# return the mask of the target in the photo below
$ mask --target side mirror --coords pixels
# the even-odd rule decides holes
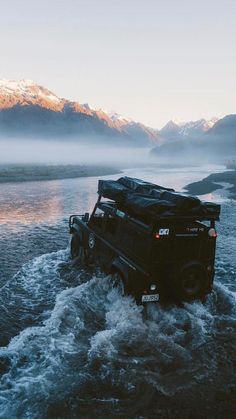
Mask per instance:
[[[85,213],[83,217],[83,221],[86,222],[90,221],[89,220],[89,213]]]

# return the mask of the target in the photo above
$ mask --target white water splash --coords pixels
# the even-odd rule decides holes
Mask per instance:
[[[0,391],[0,417],[5,418],[13,417],[34,418],[46,417],[49,405],[57,403],[75,392],[82,399],[87,397],[88,384],[92,385],[91,398],[96,393],[97,398],[102,398],[112,404],[123,403],[123,393],[127,393],[131,403],[134,397],[138,400],[142,393],[141,389],[150,386],[167,395],[171,395],[183,388],[188,388],[213,373],[216,366],[214,353],[212,349],[212,335],[216,329],[216,321],[220,315],[219,304],[227,305],[229,318],[233,318],[235,307],[235,296],[220,286],[216,287],[215,296],[210,296],[205,306],[200,303],[187,304],[182,308],[174,307],[164,308],[158,305],[150,305],[147,310],[137,305],[131,297],[122,297],[117,290],[112,288],[112,283],[109,277],[94,277],[88,282],[73,288],[62,291],[57,297],[55,306],[43,326],[27,328],[12,340],[8,346],[0,351],[0,356],[10,361],[9,371],[3,374]],[[114,385],[118,396],[114,398],[112,392]]]

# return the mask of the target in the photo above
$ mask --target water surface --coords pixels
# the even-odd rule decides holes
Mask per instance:
[[[232,417],[235,407],[236,319],[235,296],[236,248],[235,201],[229,201],[223,191],[208,195],[206,199],[220,202],[222,206],[221,222],[218,227],[219,231],[214,292],[208,298],[205,304],[197,302],[182,307],[151,305],[146,309],[136,305],[131,297],[122,297],[112,286],[112,281],[98,270],[90,272],[71,265],[68,249],[68,218],[70,214],[91,211],[97,196],[97,177],[0,185],[0,285],[1,340],[0,359],[1,376],[0,391],[0,418],[81,418],[146,417],[197,418],[202,417],[215,418]],[[127,170],[125,174],[139,177],[180,190],[188,183],[202,179],[212,171],[223,170],[219,167],[203,168],[157,170],[153,168]]]

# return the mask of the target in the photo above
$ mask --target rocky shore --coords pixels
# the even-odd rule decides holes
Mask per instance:
[[[230,198],[235,199],[236,199],[236,170],[231,170],[233,171],[228,171],[221,173],[216,173],[212,174],[200,181],[189,184],[185,186],[185,188],[190,194],[197,195],[201,195],[210,193],[216,191],[214,190],[220,189],[224,187],[221,183],[227,183],[231,185],[227,190],[228,190]]]

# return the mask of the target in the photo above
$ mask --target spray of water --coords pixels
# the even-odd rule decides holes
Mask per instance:
[[[24,308],[29,304],[29,310],[34,309],[31,314],[45,310],[46,314],[39,326],[28,327],[14,337],[8,345],[0,350],[0,359],[5,361],[5,370],[2,376],[0,391],[0,417],[5,418],[13,417],[31,418],[52,417],[52,411],[70,405],[69,411],[75,410],[77,414],[82,414],[84,408],[89,408],[92,415],[99,409],[108,414],[112,412],[134,414],[139,409],[149,405],[155,394],[171,397],[179,391],[190,388],[213,377],[217,368],[217,343],[215,336],[235,328],[235,294],[220,284],[216,285],[214,293],[209,297],[205,306],[201,303],[186,304],[182,308],[174,306],[164,307],[158,305],[138,306],[130,296],[123,297],[117,289],[113,288],[112,278],[99,274],[91,276],[87,282],[81,283],[81,272],[68,264],[68,253],[63,251],[38,257],[22,268],[15,278],[19,288],[25,292],[18,293],[19,300]],[[42,305],[47,295],[51,302],[47,307]],[[69,285],[68,278],[74,279]]]

